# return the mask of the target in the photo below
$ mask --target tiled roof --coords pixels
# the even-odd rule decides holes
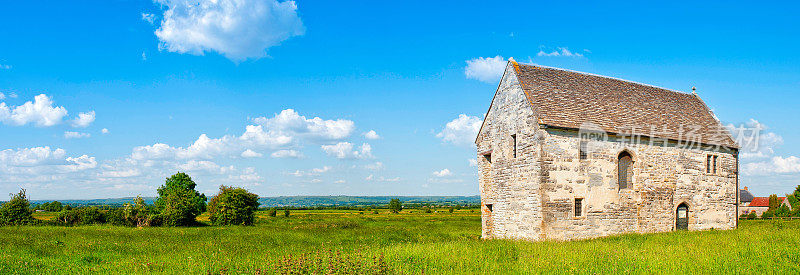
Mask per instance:
[[[769,207],[769,198],[767,197],[756,197],[746,206],[753,207]],[[785,197],[779,197],[777,202],[782,203],[785,199]]]
[[[753,201],[754,197],[748,190],[740,189],[740,195],[739,197],[741,202],[745,203]]]
[[[714,116],[705,104],[698,96],[643,84],[607,77],[553,68],[518,63],[512,61],[521,84],[541,123],[550,126],[579,129],[583,123],[591,123],[610,133],[627,134],[634,132],[638,135],[738,148],[728,132]]]

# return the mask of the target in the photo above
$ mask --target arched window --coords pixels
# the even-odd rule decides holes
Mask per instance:
[[[624,151],[618,155],[618,181],[619,189],[625,189],[629,187],[632,183],[632,175],[633,177],[632,165],[633,163],[631,155],[626,151]]]

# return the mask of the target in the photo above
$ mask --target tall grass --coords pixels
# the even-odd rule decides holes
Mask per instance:
[[[641,235],[633,234],[584,241],[558,242],[480,241],[480,219],[477,213],[464,210],[453,213],[426,213],[376,214],[338,210],[334,211],[293,211],[290,217],[270,217],[259,211],[256,226],[168,228],[130,228],[100,225],[68,227],[25,226],[0,228],[0,274],[29,273],[263,273],[299,273],[303,274],[342,273],[380,274],[391,273],[478,273],[491,274],[514,273],[743,273],[755,270],[788,273],[800,273],[800,221],[743,221],[739,229],[726,231],[680,232]]]

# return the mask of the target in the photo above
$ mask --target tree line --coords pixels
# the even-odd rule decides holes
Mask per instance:
[[[196,184],[188,174],[180,172],[166,179],[165,183],[157,189],[158,197],[152,205],[147,205],[141,197],[136,198],[120,207],[102,211],[97,206],[74,208],[68,205],[63,205],[59,202],[44,203],[31,208],[25,189],[11,195],[11,199],[0,207],[0,225],[18,225],[42,223],[33,218],[32,214],[34,210],[57,212],[53,220],[44,223],[58,225],[75,225],[104,223],[127,226],[190,226],[198,224],[196,217],[202,213],[208,211],[211,224],[216,225],[253,225],[255,218],[255,212],[259,207],[258,196],[242,188],[220,185],[218,194],[209,200],[205,195],[195,190]]]

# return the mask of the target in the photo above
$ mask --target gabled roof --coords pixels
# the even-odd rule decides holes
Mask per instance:
[[[749,191],[744,189],[739,189],[740,193],[739,197],[741,202],[746,203],[744,202],[749,202],[753,201],[754,197]]]
[[[756,197],[746,206],[751,207],[769,207],[769,198],[767,197]],[[778,199],[779,205],[781,202],[782,204],[785,199],[785,197],[779,197]]]
[[[512,65],[540,123],[545,125],[565,128],[580,129],[583,123],[591,123],[610,133],[629,134],[633,131],[638,135],[682,141],[689,141],[704,144],[738,148],[728,131],[722,125],[698,96],[657,87],[608,77],[559,69],[519,63],[511,60]]]

